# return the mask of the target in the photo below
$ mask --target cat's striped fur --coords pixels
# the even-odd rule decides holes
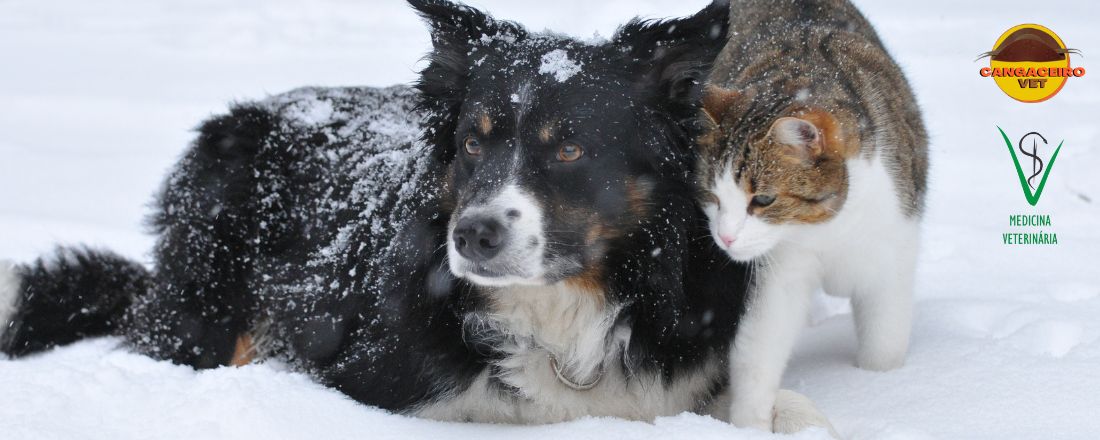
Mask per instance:
[[[911,318],[911,296],[920,218],[924,209],[928,163],[926,135],[917,103],[904,76],[866,19],[847,0],[741,0],[732,2],[731,39],[717,61],[703,102],[703,134],[698,137],[700,198],[709,218],[714,239],[734,260],[755,262],[754,290],[731,353],[732,421],[738,425],[765,428],[789,353],[805,317],[810,295],[820,287],[830,294],[852,298],[860,341],[859,366],[880,371],[902,365],[907,348]]]

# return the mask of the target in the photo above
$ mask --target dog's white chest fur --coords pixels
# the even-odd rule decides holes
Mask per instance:
[[[493,368],[487,368],[462,392],[446,396],[415,411],[415,415],[438,420],[530,424],[559,422],[586,416],[610,416],[638,420],[651,420],[657,416],[673,415],[696,409],[707,394],[721,367],[717,358],[693,373],[685,373],[668,383],[657,373],[627,371],[623,360],[630,337],[630,329],[624,324],[616,324],[621,307],[604,303],[599,293],[579,290],[560,284],[547,287],[510,287],[494,291],[491,313],[467,317],[484,321],[473,327],[487,328],[505,335],[503,343],[495,348],[505,355]],[[577,389],[576,384],[592,385],[590,389]]]

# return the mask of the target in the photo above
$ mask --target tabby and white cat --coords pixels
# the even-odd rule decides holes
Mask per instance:
[[[715,241],[735,260],[755,264],[754,293],[731,350],[731,421],[740,426],[771,429],[772,409],[781,378],[814,291],[821,288],[831,295],[852,298],[859,343],[858,366],[871,370],[889,370],[903,365],[910,335],[914,270],[926,186],[927,142],[918,106],[903,75],[860,12],[845,0],[740,0],[732,3],[732,38],[717,62],[703,101],[704,133],[698,138],[701,200],[707,214]]]

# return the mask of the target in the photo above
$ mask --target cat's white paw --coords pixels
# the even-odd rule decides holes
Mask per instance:
[[[21,279],[15,268],[14,264],[8,261],[0,260],[0,338],[8,328],[10,321],[16,310],[18,297],[20,290]]]
[[[740,428],[748,428],[771,432],[774,414],[772,402],[775,401],[769,396],[760,396],[755,399],[745,399],[743,394],[741,399],[734,398],[730,407],[730,423]]]
[[[733,412],[730,418],[730,422],[735,426],[742,428],[756,429],[762,431],[771,432],[773,428],[773,420],[766,416],[762,416],[744,413]]]
[[[839,439],[841,438],[827,418],[814,404],[810,399],[805,396],[790,390],[780,390],[776,396],[773,419],[771,423],[771,431],[775,433],[792,434],[811,428],[822,428],[827,430],[833,438]]]

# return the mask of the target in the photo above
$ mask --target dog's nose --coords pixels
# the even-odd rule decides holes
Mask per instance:
[[[504,240],[504,233],[502,224],[495,219],[482,217],[483,218],[469,218],[461,219],[456,225],[453,235],[453,239],[456,249],[460,255],[472,261],[481,262],[490,260],[498,255]]]

